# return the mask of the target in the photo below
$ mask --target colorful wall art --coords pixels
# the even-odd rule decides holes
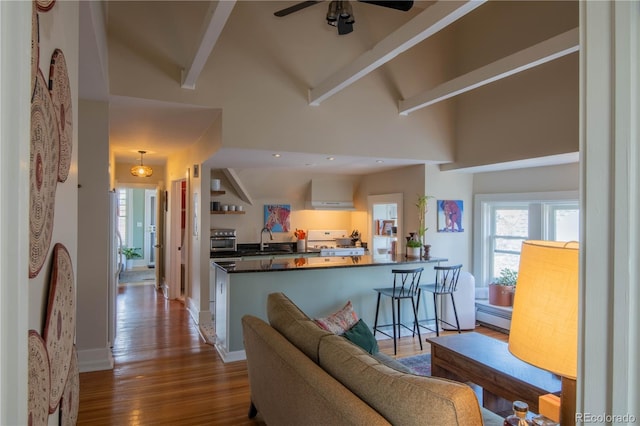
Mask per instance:
[[[463,211],[463,200],[438,200],[437,205],[437,226],[438,232],[465,232],[462,225]]]
[[[273,232],[289,232],[290,228],[290,217],[291,207],[287,204],[272,204],[268,205],[264,205],[264,218],[265,226]]]

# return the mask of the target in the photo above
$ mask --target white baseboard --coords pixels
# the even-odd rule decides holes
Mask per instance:
[[[228,352],[220,345],[216,344],[215,347],[217,351],[222,359],[224,363],[238,361],[246,360],[246,354],[245,350],[238,351]]]
[[[196,324],[207,324],[212,323],[212,314],[210,310],[199,310],[195,303],[193,299],[189,298],[188,297],[186,305],[188,311],[190,315]]]
[[[80,373],[95,371],[112,370],[114,367],[114,361],[112,352],[110,348],[99,348],[101,349],[78,350],[78,368]]]

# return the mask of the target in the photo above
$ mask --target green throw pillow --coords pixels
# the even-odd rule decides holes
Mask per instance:
[[[351,328],[344,333],[344,337],[353,343],[359,346],[369,353],[374,354],[378,352],[379,348],[376,340],[368,326],[360,318],[359,321]]]

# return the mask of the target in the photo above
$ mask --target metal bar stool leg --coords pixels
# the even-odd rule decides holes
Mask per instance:
[[[378,318],[379,308],[381,297],[381,293],[379,292],[378,291],[377,302],[375,317],[373,331],[374,337],[375,335],[377,330]]]
[[[437,305],[437,294],[435,293],[433,293],[434,309],[435,317],[436,335],[439,336],[439,321]]]
[[[412,297],[411,301],[414,317],[414,326],[417,331],[418,336],[420,345],[420,349],[423,350],[423,348],[420,331],[419,329],[417,309],[413,299]]]
[[[450,293],[452,303],[454,312],[454,314],[456,321],[457,330],[460,335],[461,332],[457,312],[453,293]]]
[[[394,355],[398,354],[397,353],[396,334],[396,316],[394,304],[392,299],[391,301],[392,319],[393,338],[394,344]]]

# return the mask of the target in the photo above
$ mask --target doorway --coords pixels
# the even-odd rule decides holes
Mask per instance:
[[[158,210],[157,195],[157,189],[136,187],[118,187],[117,192],[118,208],[117,227],[122,243],[122,247],[131,249],[132,254],[125,264],[125,269],[138,268],[155,268],[156,263],[157,227]]]
[[[375,259],[389,259],[402,252],[403,246],[402,238],[398,238],[403,235],[402,223],[403,213],[403,193],[393,193],[392,194],[372,195],[368,196],[368,211],[371,246],[370,251]]]
[[[187,240],[188,214],[188,195],[189,191],[187,179],[174,180],[171,184],[170,211],[171,220],[169,225],[168,246],[168,257],[169,267],[168,274],[169,280],[169,285],[164,287],[164,293],[166,298],[183,300],[188,291],[187,285],[188,281],[188,268],[185,267],[188,263],[189,255]]]

